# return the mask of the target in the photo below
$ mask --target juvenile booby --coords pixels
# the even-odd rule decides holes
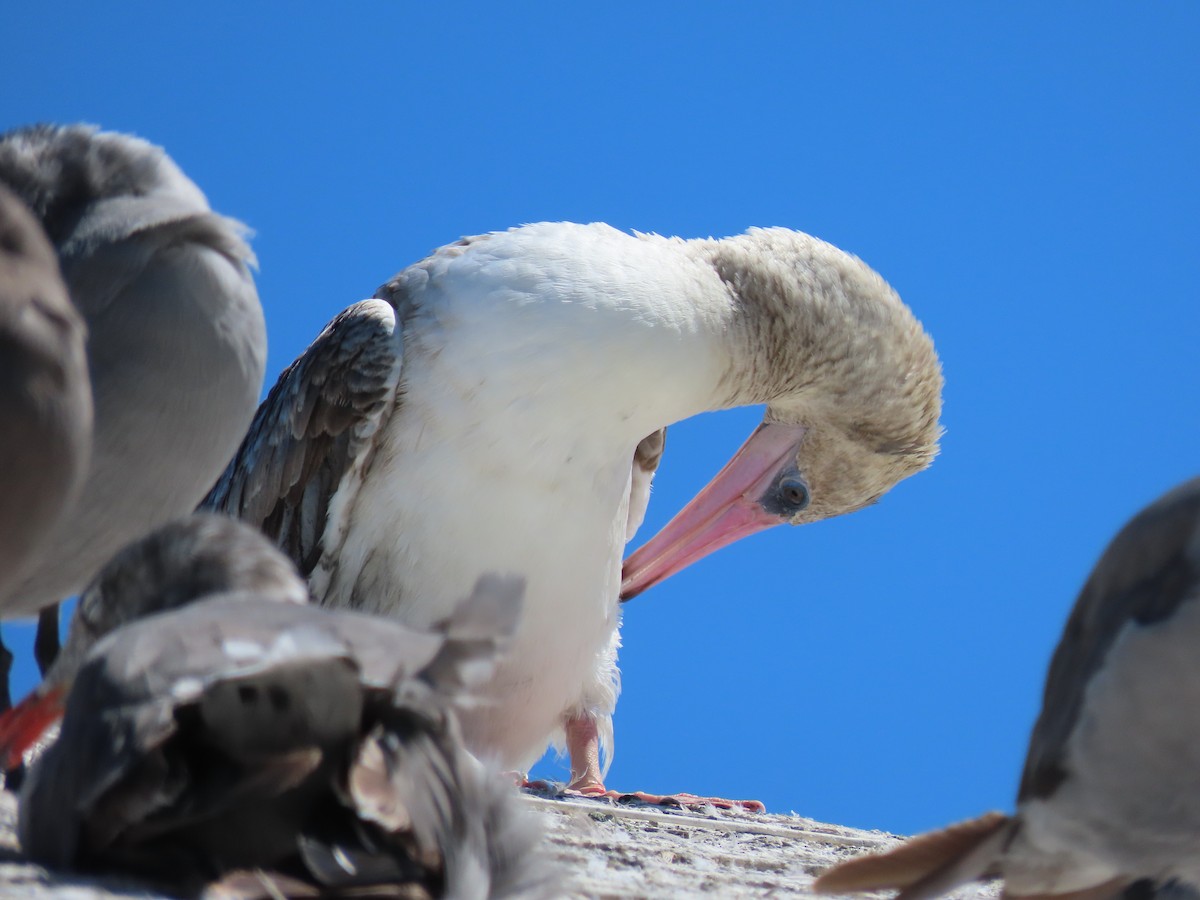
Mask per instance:
[[[0,134],[0,179],[32,209],[55,248],[70,297],[88,325],[87,359],[95,405],[94,444],[82,491],[70,515],[62,517],[25,574],[0,595],[0,618],[34,615],[83,588],[105,561],[127,542],[176,517],[191,512],[233,455],[257,406],[265,365],[265,324],[250,270],[254,260],[238,223],[213,213],[202,193],[159,148],[137,138],[83,126],[33,126]],[[39,638],[57,641],[56,614],[45,617]]]
[[[1096,900],[1116,898],[1137,881],[1200,891],[1200,590],[1200,478],[1173,489],[1132,519],[1108,546],[1082,589],[1050,664],[1041,711],[1031,737],[1014,816],[995,812],[914,838],[889,853],[855,858],[824,873],[813,886],[818,892],[838,894],[898,888],[900,900],[938,897],[971,880],[1003,877],[1004,896]]]
[[[254,601],[307,604],[310,597],[291,564],[260,532],[225,516],[195,514],[167,524],[121,550],[102,570],[79,598],[63,648],[41,682],[17,706],[0,718],[0,764],[9,771],[20,764],[25,753],[62,714],[64,699],[86,656],[96,642],[121,625],[184,606],[212,595],[223,594]]]
[[[15,195],[0,184],[0,481],[0,596],[4,595],[32,561],[79,488],[88,463],[92,425],[92,402],[85,352],[86,326],[66,293],[55,254],[33,215]],[[0,667],[0,695],[8,705],[8,659]]]
[[[439,620],[483,571],[514,571],[527,579],[525,615],[482,705],[463,716],[468,746],[508,768],[525,769],[554,738],[566,738],[575,790],[603,792],[600,746],[611,743],[611,717],[618,692],[619,595],[632,595],[704,553],[769,524],[810,522],[868,506],[900,480],[928,466],[936,451],[942,377],[932,343],[912,314],[882,279],[859,260],[809,235],[775,227],[720,240],[690,240],[621,232],[603,224],[543,223],[461,240],[400,272],[369,299],[340,313],[281,377],[260,409],[241,450],[204,504],[264,527],[309,578],[313,596],[325,606],[382,612],[419,628]],[[766,402],[766,419],[677,527],[632,557],[622,584],[623,545],[644,511],[646,486],[661,452],[660,428],[700,412]]]
[[[454,713],[480,679],[487,678],[520,610],[520,580],[489,576],[434,630],[421,632],[369,615],[324,610],[305,604],[306,587],[284,557],[252,529],[221,516],[175,522],[121,553],[102,573],[82,602],[85,628],[59,659],[76,671],[59,738],[34,765],[22,793],[19,811],[20,844],[31,858],[55,869],[138,874],[190,895],[206,884],[219,897],[358,896],[551,897],[552,880],[534,852],[538,832],[516,807],[514,790],[486,771],[462,748]],[[92,642],[81,661],[68,653]]]

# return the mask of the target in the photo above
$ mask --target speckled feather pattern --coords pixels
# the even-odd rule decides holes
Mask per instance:
[[[830,443],[828,448],[814,448],[802,470],[809,476],[813,493],[812,519],[843,513],[875,501],[897,482],[929,466],[937,451],[943,377],[932,342],[910,310],[879,275],[856,258],[815,238],[783,229],[751,229],[748,234],[719,241],[697,242],[693,250],[711,261],[739,311],[734,339],[743,347],[723,386],[730,392],[729,405],[768,402],[768,419],[792,424],[822,423],[812,443]]]
[[[303,354],[283,372],[259,410],[240,449],[199,508],[233,515],[256,524],[282,548],[306,577],[312,578],[314,596],[323,597],[330,569],[336,567],[348,515],[373,452],[373,439],[393,409],[403,352],[394,309],[382,300],[367,300],[353,305],[335,317]]]

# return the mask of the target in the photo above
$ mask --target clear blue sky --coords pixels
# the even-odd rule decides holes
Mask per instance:
[[[312,12],[292,3],[17,4],[6,10],[0,69],[0,128],[40,121],[89,121],[162,143],[219,209],[252,225],[271,340],[270,381],[341,307],[366,296],[395,271],[456,237],[538,220],[592,221],[688,237],[737,233],[752,225],[783,225],[810,232],[861,256],[893,284],[934,336],[946,373],[943,456],[866,512],[800,529],[776,528],[708,559],[627,605],[613,788],[711,792],[762,799],[772,811],[908,832],[1011,803],[1047,660],[1077,589],[1107,539],[1140,505],[1200,469],[1200,177],[1200,7],[1194,3],[780,4],[348,4]],[[742,442],[758,411],[709,415],[673,429],[642,540],[679,508]]]

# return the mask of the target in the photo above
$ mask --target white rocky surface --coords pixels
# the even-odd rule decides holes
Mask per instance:
[[[816,873],[835,862],[868,850],[895,845],[898,836],[825,824],[793,815],[758,814],[712,810],[692,812],[639,805],[616,805],[603,801],[527,796],[524,802],[544,820],[547,831],[546,852],[562,864],[566,883],[565,898],[623,898],[706,897],[767,898],[811,896],[809,888]],[[21,858],[15,837],[16,800],[10,792],[0,792],[0,896],[38,900],[106,900],[162,897],[127,880],[93,879],[50,872]],[[971,887],[953,896],[996,896],[995,887],[979,892]]]
[[[713,810],[697,813],[641,806],[631,807],[579,800],[545,800],[530,798],[528,802],[545,815],[552,854],[565,863],[572,898],[730,897],[760,898],[810,895],[809,886],[816,874],[840,859],[897,842],[895,836],[828,825],[800,817]]]

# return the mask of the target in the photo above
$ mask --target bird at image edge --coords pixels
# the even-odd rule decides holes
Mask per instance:
[[[1195,650],[1200,632],[1200,477],[1177,487],[1135,516],[1112,541],[1093,570],[1074,607],[1049,667],[1041,713],[1032,733],[1014,816],[995,812],[916,837],[887,853],[851,859],[823,873],[813,886],[818,893],[839,894],[898,888],[898,900],[928,900],[974,880],[1004,878],[1004,897],[1088,900],[1158,896],[1194,897],[1200,886],[1200,748],[1195,710],[1200,706],[1200,663]]]
[[[40,615],[37,654],[44,673],[58,647],[57,602],[80,590],[123,544],[192,509],[212,486],[235,451],[258,404],[265,369],[266,327],[252,276],[253,257],[240,224],[213,212],[202,192],[160,148],[131,135],[102,131],[87,125],[35,125],[0,134],[0,178],[33,212],[54,248],[71,301],[87,325],[87,366],[95,405],[92,450],[79,495],[69,513],[61,516],[19,577],[0,594],[0,618]]]

